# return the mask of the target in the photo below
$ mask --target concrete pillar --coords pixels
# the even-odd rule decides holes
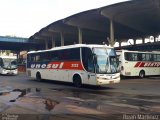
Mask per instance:
[[[45,40],[45,48],[47,51],[48,47],[48,40]]]
[[[17,63],[20,64],[21,64],[20,55],[20,51],[16,51],[17,59]]]
[[[82,44],[82,29],[78,27],[78,43],[81,44]]]
[[[52,37],[52,48],[56,47],[55,46],[55,40],[53,35]]]
[[[119,43],[119,47],[121,47],[121,40]]]
[[[134,43],[132,44],[136,45],[136,39],[133,39],[133,40]]]
[[[115,42],[114,39],[114,25],[113,20],[110,20],[110,37],[109,42],[111,46],[113,46]]]
[[[154,42],[156,42],[156,36],[152,36],[154,37]]]
[[[64,36],[62,32],[60,33],[61,41],[61,46],[64,46]]]
[[[145,42],[145,38],[142,38],[142,44],[146,43]]]

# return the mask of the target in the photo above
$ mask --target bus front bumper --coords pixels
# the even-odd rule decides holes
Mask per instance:
[[[1,73],[1,74],[6,75],[17,75],[18,73],[18,71],[16,70],[7,70],[3,69]]]
[[[97,85],[113,84],[121,82],[120,81],[120,74],[119,73],[115,75],[109,75],[111,76],[105,75],[107,76],[103,75],[105,76],[97,76]]]

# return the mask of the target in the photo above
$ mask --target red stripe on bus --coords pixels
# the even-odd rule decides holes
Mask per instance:
[[[48,69],[62,69],[75,70],[83,70],[83,69],[82,65],[80,61],[67,61],[65,62],[52,62],[48,63],[47,67],[48,66],[47,70]]]
[[[133,67],[139,67],[139,66],[141,62],[137,62],[135,66]]]
[[[140,67],[144,67],[145,63],[144,62],[140,62],[142,63],[138,66]]]
[[[160,62],[137,62],[135,66],[133,67],[160,67]]]

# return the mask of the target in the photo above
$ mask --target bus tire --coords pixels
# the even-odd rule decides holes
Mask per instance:
[[[146,77],[145,76],[145,71],[143,70],[142,69],[139,73],[139,77],[142,78]]]
[[[37,72],[36,76],[36,80],[40,82],[41,81],[42,81],[40,72]]]
[[[79,88],[82,87],[82,81],[80,76],[78,75],[74,75],[73,80],[73,82],[74,86]]]

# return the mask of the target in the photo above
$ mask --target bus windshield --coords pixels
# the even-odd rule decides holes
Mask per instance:
[[[7,58],[3,58],[3,68],[8,69],[16,69],[17,67],[17,63],[15,59]]]
[[[95,69],[97,74],[104,74],[115,73],[119,72],[118,67],[118,59],[117,61],[115,50],[111,48],[93,48],[93,52],[96,56],[96,66],[95,64],[96,68]]]

